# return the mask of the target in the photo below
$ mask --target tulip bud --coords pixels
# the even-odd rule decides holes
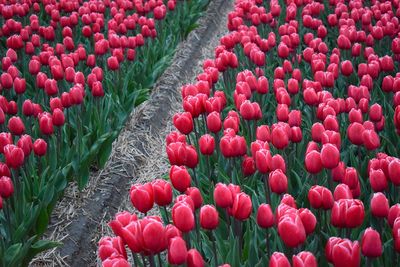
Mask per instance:
[[[215,188],[214,191],[214,200],[217,206],[221,207],[222,208],[227,208],[232,206],[233,202],[233,198],[232,194],[230,190],[226,185],[221,183],[217,183]]]
[[[201,254],[200,253],[200,252],[195,249],[190,249],[187,254],[187,258],[186,261],[187,267],[204,267],[205,264]]]
[[[8,166],[14,169],[21,167],[24,162],[24,153],[22,149],[14,145],[10,144],[4,146],[4,152],[6,163]]]
[[[209,230],[213,230],[217,228],[219,223],[219,220],[218,213],[215,207],[211,205],[206,205],[202,207],[200,211],[200,224],[202,228]]]
[[[161,206],[165,206],[169,205],[172,201],[172,188],[170,184],[164,180],[160,179],[157,179],[152,182],[153,191],[154,195],[154,201],[157,205]]]
[[[185,167],[183,166],[179,166],[173,165],[170,170],[169,176],[172,184],[174,188],[180,192],[185,192],[188,187],[190,187],[191,182],[191,178],[189,173]]]
[[[307,172],[312,173],[310,174],[315,174],[319,173],[322,169],[321,154],[317,151],[314,150],[306,154],[305,161],[305,165]]]
[[[298,215],[296,210],[285,214],[279,218],[278,227],[278,233],[285,245],[289,247],[297,247],[305,241],[306,237],[306,232],[303,224],[299,215]]]
[[[204,135],[199,138],[199,144],[200,152],[204,155],[212,155],[214,151],[215,147],[215,143],[214,139],[211,135],[207,134]]]
[[[1,177],[0,178],[0,194],[1,198],[7,198],[11,196],[14,192],[14,188],[12,180],[9,178],[11,177],[3,176]]]
[[[176,265],[180,265],[185,263],[186,262],[187,252],[188,254],[187,249],[185,241],[180,237],[174,237],[169,241],[168,252],[168,260],[169,264]]]
[[[328,261],[332,263],[336,267],[343,266],[354,267],[358,267],[360,264],[360,246],[357,240],[353,242],[347,239],[341,239],[337,237],[331,237],[328,241],[325,248],[325,254]]]
[[[338,166],[340,159],[340,155],[339,151],[336,146],[335,146],[331,144],[324,144],[321,150],[321,162],[324,167],[328,169],[332,169]]]
[[[182,202],[181,202],[174,204],[172,211],[172,217],[174,225],[181,231],[185,233],[189,232],[193,229],[195,225],[195,221],[192,209],[186,204]]]
[[[187,112],[182,112],[184,113],[178,113],[173,116],[173,122],[175,127],[182,133],[186,135],[190,133],[193,129],[193,121],[191,113]]]
[[[330,209],[333,207],[334,201],[333,196],[330,190],[322,186],[316,185],[312,187],[311,187],[308,193],[308,199],[310,203],[311,206],[316,209],[322,208],[326,210]]]
[[[290,267],[290,263],[286,256],[282,253],[280,252],[274,252],[271,257],[269,263],[269,267]]]
[[[293,267],[316,267],[318,266],[317,261],[314,255],[310,252],[306,251],[303,251],[296,255],[293,255],[292,259],[293,263]]]
[[[381,240],[380,235],[377,231],[369,227],[364,232],[362,237],[361,246],[362,254],[367,257],[372,258],[380,257],[382,255],[383,249]]]
[[[388,200],[384,194],[380,192],[376,193],[375,192],[373,196],[371,199],[370,206],[372,215],[379,218],[385,218],[388,216],[389,212],[389,204]]]
[[[33,144],[33,148],[35,155],[39,156],[40,157],[45,155],[47,150],[47,144],[45,140],[38,138],[40,139],[35,140],[35,142]]]
[[[273,226],[274,224],[274,215],[269,204],[261,204],[258,209],[257,214],[257,223],[260,227],[265,228],[269,228]]]
[[[268,182],[272,192],[273,192],[280,195],[281,194],[286,193],[288,188],[288,181],[286,176],[282,171],[278,169],[270,173],[269,176]]]
[[[194,206],[194,207],[196,210],[201,207],[202,203],[203,205],[203,199],[200,190],[196,187],[190,187],[186,190],[185,194],[189,196],[193,200]]]
[[[153,206],[154,204],[154,197],[153,188],[151,184],[152,183],[147,183],[143,185],[139,184],[135,184],[131,186],[130,193],[130,198],[131,202],[136,209],[141,212],[146,214]]]
[[[13,116],[13,117],[9,119],[8,126],[8,128],[13,135],[20,135],[24,133],[25,131],[25,127],[23,122],[20,117]]]

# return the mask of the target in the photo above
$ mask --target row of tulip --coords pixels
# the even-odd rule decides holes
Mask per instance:
[[[104,237],[100,240],[98,254],[104,266],[130,266],[129,260],[135,266],[165,266],[165,252],[169,265],[204,266],[333,266],[337,267],[370,266],[398,266],[400,248],[400,161],[399,157],[400,111],[399,63],[400,55],[399,1],[289,0],[285,1],[238,0],[228,18],[229,33],[221,38],[213,59],[206,60],[196,82],[181,87],[183,112],[175,114],[173,122],[177,130],[166,137],[166,150],[170,164],[169,181],[158,179],[149,183],[131,185],[130,199],[137,213],[120,212],[109,224],[116,237]],[[147,216],[156,204],[161,216]]]
[[[0,1],[0,47],[1,61],[0,86],[0,266],[25,266],[37,253],[61,244],[41,238],[49,223],[52,210],[69,182],[75,181],[81,190],[87,183],[90,171],[103,167],[109,156],[113,142],[122,128],[131,110],[146,99],[155,81],[170,62],[177,44],[185,38],[208,3],[204,0],[179,2],[175,0],[79,1],[27,1]]]

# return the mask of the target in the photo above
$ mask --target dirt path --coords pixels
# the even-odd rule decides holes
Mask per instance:
[[[47,237],[53,240],[59,240],[65,244],[61,247],[42,254],[31,262],[31,266],[94,266],[98,264],[96,255],[97,243],[101,236],[111,233],[106,224],[117,211],[132,209],[128,197],[130,185],[134,182],[150,181],[167,173],[169,168],[165,151],[165,136],[171,129],[172,114],[181,109],[180,90],[181,85],[192,81],[201,70],[201,65],[204,59],[213,57],[214,49],[218,44],[220,38],[226,31],[226,20],[228,12],[232,9],[233,0],[212,0],[206,12],[198,22],[199,27],[189,34],[188,40],[179,45],[172,64],[159,79],[148,101],[136,108],[119,137],[114,143],[112,156],[103,170],[92,175],[90,183],[85,191],[81,192],[73,185],[68,188],[62,201],[58,204],[54,213]]]

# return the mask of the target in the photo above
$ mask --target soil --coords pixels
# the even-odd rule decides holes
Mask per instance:
[[[212,0],[207,9],[198,22],[198,27],[190,33],[186,41],[180,44],[171,65],[159,79],[148,100],[134,110],[124,129],[113,145],[113,152],[105,168],[91,175],[90,183],[84,191],[80,192],[74,184],[68,187],[62,200],[57,206],[52,217],[50,226],[45,238],[60,241],[64,244],[60,247],[41,254],[32,261],[30,266],[95,266],[99,264],[97,257],[97,243],[100,237],[111,233],[106,223],[120,210],[132,210],[129,198],[129,189],[132,183],[149,181],[167,174],[169,166],[165,152],[165,135],[173,129],[171,121],[173,114],[181,109],[180,105],[181,101],[180,90],[181,85],[192,82],[201,69],[201,65],[204,59],[213,57],[214,49],[219,44],[219,39],[226,31],[226,20],[228,12],[232,9],[233,0]]]

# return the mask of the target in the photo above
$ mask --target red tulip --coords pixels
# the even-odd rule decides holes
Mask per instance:
[[[265,228],[269,228],[273,226],[274,224],[274,215],[269,204],[261,204],[258,209],[257,214],[257,223],[260,227]]]
[[[180,192],[185,192],[188,187],[190,187],[191,182],[191,178],[189,173],[185,167],[183,166],[179,166],[173,165],[170,170],[169,176],[172,184],[174,188]]]
[[[52,121],[54,125],[59,127],[63,125],[64,125],[65,119],[64,113],[61,109],[57,108],[56,107],[53,111],[52,117]]]
[[[316,267],[318,266],[317,261],[314,255],[310,252],[306,251],[302,251],[296,255],[293,255],[292,259],[293,263],[293,267]]]
[[[126,253],[125,247],[123,241],[121,237],[111,237],[105,236],[107,237],[102,237],[100,241],[99,240],[99,245],[98,254],[101,260],[104,261],[108,258],[112,258],[113,255],[119,255],[122,257],[127,258]]]
[[[189,196],[193,200],[194,206],[194,207],[196,210],[201,207],[202,203],[203,205],[203,199],[200,190],[196,187],[190,187],[186,190],[185,194]]]
[[[331,224],[336,227],[343,228],[352,228],[359,227],[363,222],[365,213],[364,208],[362,201],[355,199],[340,199],[334,202],[334,205],[332,209],[331,220]]]
[[[54,130],[53,126],[52,115],[46,112],[39,115],[39,127],[41,131],[44,135],[49,135],[53,134]]]
[[[139,211],[143,213],[147,213],[150,209],[151,210],[154,204],[154,197],[153,188],[151,183],[147,183],[143,185],[141,184],[135,184],[131,186],[130,193],[130,199],[134,207]]]
[[[234,198],[234,199],[231,212],[234,217],[238,220],[242,221],[248,219],[252,211],[252,205],[251,198],[246,194],[242,192],[242,193],[237,194]]]
[[[286,192],[287,192],[288,186],[288,181],[286,176],[280,169],[274,171],[269,174],[269,178],[268,180],[271,191],[277,194],[282,194]]]
[[[335,145],[329,144],[324,144],[321,150],[321,162],[324,167],[328,169],[332,169],[338,166],[340,159],[340,155],[339,151]]]
[[[221,129],[222,128],[222,124],[221,120],[220,115],[218,112],[214,111],[207,116],[207,128],[208,128],[210,132],[214,133],[218,133]]]
[[[187,256],[186,263],[187,267],[204,267],[205,264],[202,256],[199,251],[198,251],[195,249],[190,249],[187,254]]]
[[[347,130],[347,135],[349,139],[352,143],[356,145],[360,145],[363,144],[362,134],[364,130],[364,128],[362,124],[356,122],[350,124]]]
[[[398,203],[397,203],[390,207],[389,212],[387,217],[388,223],[389,224],[391,228],[393,228],[396,218],[400,217],[400,204]]]
[[[14,169],[21,167],[24,162],[24,153],[22,149],[14,145],[10,144],[4,146],[4,152],[6,163],[8,166]]]
[[[232,206],[233,202],[233,198],[232,194],[230,190],[226,185],[221,183],[217,183],[214,190],[214,200],[217,206],[221,207],[222,208],[227,208]]]
[[[325,248],[325,253],[326,257],[329,262],[333,263],[334,267],[342,267],[346,266],[351,267],[356,267],[360,266],[360,246],[357,240],[353,242],[347,239],[341,239],[337,237],[331,237],[328,241]]]
[[[146,250],[150,251],[152,253],[156,254],[164,250],[167,244],[167,242],[165,234],[165,229],[161,222],[158,221],[154,219],[151,219],[144,223],[142,225],[143,247],[144,246]]]
[[[400,160],[396,158],[397,159],[392,160],[389,165],[388,171],[390,180],[391,180],[394,185],[399,186],[400,184]]]
[[[268,173],[271,169],[271,163],[272,159],[270,151],[266,149],[259,149],[255,154],[255,161],[256,167],[260,173],[264,174]]]
[[[187,112],[182,112],[184,113],[178,113],[173,116],[173,122],[175,127],[182,133],[186,135],[190,133],[193,129],[193,121],[191,113]]]
[[[371,186],[374,192],[381,192],[387,189],[388,186],[387,179],[383,171],[379,169],[380,170],[373,170],[371,169],[369,173],[369,178]]]
[[[154,195],[154,201],[157,205],[161,206],[165,206],[169,205],[172,201],[172,188],[170,184],[164,180],[160,179],[157,179],[152,182],[153,191]]]
[[[280,252],[274,252],[271,257],[269,263],[269,267],[290,267],[290,263],[286,256],[282,253]]]
[[[35,155],[39,156],[40,157],[45,155],[47,150],[47,144],[45,140],[38,138],[40,139],[35,140],[35,142],[33,144],[33,148]]]
[[[307,172],[312,173],[310,174],[315,174],[319,173],[322,169],[321,154],[317,151],[314,150],[306,154],[305,161],[305,165]]]
[[[376,193],[375,192],[373,196],[371,199],[370,206],[372,215],[379,218],[384,218],[388,216],[389,212],[389,204],[388,200],[384,194],[380,192]]]
[[[102,264],[103,267],[117,267],[115,266],[122,267],[129,267],[131,266],[126,259],[125,259],[121,257],[117,257],[111,258],[113,257],[109,258],[108,258],[103,261]]]
[[[182,202],[181,202],[174,204],[172,211],[172,217],[174,225],[181,231],[185,233],[189,232],[194,229],[195,224],[195,220],[192,209],[186,204]]]
[[[174,265],[180,265],[185,263],[186,262],[187,254],[188,253],[185,241],[180,237],[174,237],[169,241],[168,252],[168,263]]]
[[[198,142],[199,142],[199,146],[200,152],[204,155],[212,155],[214,151],[215,147],[215,143],[214,139],[211,135],[207,134],[201,136]]]
[[[281,217],[279,218],[278,227],[278,233],[280,237],[287,247],[297,247],[305,241],[306,237],[306,232],[300,217],[295,210],[295,212],[286,213]]]
[[[347,60],[346,60],[341,63],[341,71],[344,76],[348,76],[352,74],[353,72],[353,67],[351,61]]]
[[[303,208],[299,210],[299,215],[301,219],[303,225],[307,235],[311,234],[314,230],[316,226],[317,222],[315,215],[308,209],[305,209]]]
[[[13,117],[9,119],[8,126],[8,128],[13,135],[20,135],[24,133],[25,131],[25,127],[23,122],[20,117],[13,116]]]
[[[202,228],[209,230],[213,230],[217,228],[219,223],[219,220],[218,213],[215,207],[211,205],[206,205],[202,207],[200,211],[200,224]]]
[[[322,208],[326,210],[330,209],[333,207],[334,201],[333,196],[330,190],[322,186],[316,185],[312,187],[311,187],[308,193],[308,199],[310,203],[311,206],[316,209]]]
[[[283,128],[284,127],[274,127],[271,134],[271,140],[273,145],[278,149],[283,149],[287,146],[289,142],[289,138],[288,135]]]
[[[0,196],[3,198],[7,198],[11,196],[14,192],[14,188],[12,180],[9,178],[11,177],[3,176],[1,177],[0,178]]]
[[[382,255],[383,249],[381,240],[379,232],[378,232],[370,227],[364,231],[361,242],[361,246],[362,254],[367,257],[372,258],[380,257]]]

